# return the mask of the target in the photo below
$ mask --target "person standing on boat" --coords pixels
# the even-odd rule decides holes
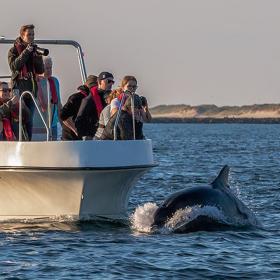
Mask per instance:
[[[98,77],[98,86],[90,88],[90,95],[83,99],[77,117],[75,121],[75,125],[77,129],[78,135],[83,138],[89,139],[93,138],[96,132],[98,125],[99,118],[102,111],[106,106],[106,97],[111,91],[112,86],[114,83],[114,78],[112,74],[108,72],[101,72]]]
[[[38,89],[37,100],[46,122],[47,123],[49,122],[48,105],[48,87],[50,91],[50,122],[52,133],[52,140],[57,140],[57,127],[59,120],[59,113],[62,107],[61,102],[59,81],[56,77],[52,76],[52,67],[53,65],[51,57],[46,56],[43,57],[44,71],[45,72],[37,77],[37,81]],[[43,127],[43,124],[38,112],[35,112],[34,117],[34,126]]]
[[[71,140],[82,140],[82,139],[78,134],[75,124],[75,120],[81,104],[82,100],[89,95],[90,91],[90,88],[95,87],[96,87],[98,83],[97,80],[97,76],[93,75],[89,75],[84,85],[82,85],[77,89],[78,91],[70,96],[65,104],[61,109],[60,114],[60,118],[62,122],[62,140],[66,140],[64,141]]]
[[[43,63],[42,56],[36,52],[36,46],[34,43],[34,25],[23,25],[20,30],[20,36],[16,40],[13,47],[9,50],[8,55],[8,61],[10,68],[12,72],[12,88],[19,90],[20,95],[25,91],[30,91],[36,98],[37,94],[37,88],[36,75],[44,73],[44,68]],[[30,96],[26,95],[24,98],[25,105],[29,108],[31,117],[27,125],[27,131],[29,140],[31,141],[32,137],[33,118],[34,110],[35,106]]]

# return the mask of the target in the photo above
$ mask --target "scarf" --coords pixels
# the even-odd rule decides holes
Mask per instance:
[[[15,140],[15,136],[13,132],[11,123],[9,119],[5,118],[2,119],[3,125],[3,129],[4,135],[7,141],[13,141]]]
[[[20,55],[24,50],[26,47],[26,43],[25,45],[21,38],[17,38],[15,43],[14,45],[17,50],[18,54]],[[21,79],[22,78],[28,78],[28,74],[29,72],[26,64],[24,64],[20,72]],[[32,58],[32,70],[31,72],[35,78],[35,71],[33,63],[33,56]]]
[[[46,97],[44,93],[42,88],[41,83],[40,81],[43,79],[39,78],[38,81],[38,96],[39,102],[43,113],[47,111],[47,102],[45,97]],[[55,83],[55,79],[54,81],[53,77],[51,77],[47,79],[49,83],[51,96],[51,103],[53,104],[57,104],[58,102],[58,97],[56,88]]]
[[[102,113],[103,107],[102,103],[101,98],[98,92],[98,88],[96,85],[94,88],[93,86],[90,90],[92,98],[93,102],[94,101],[97,111],[98,118],[99,118],[101,111]]]

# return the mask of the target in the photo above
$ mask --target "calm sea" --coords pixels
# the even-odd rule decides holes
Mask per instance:
[[[93,222],[76,223],[70,221],[21,224],[0,224],[0,279],[171,279],[280,279],[280,136],[280,125],[214,124],[151,124],[145,126],[145,135],[153,140],[155,157],[159,165],[144,176],[138,183],[131,195],[129,210],[132,216],[136,209],[145,208],[150,202],[158,204],[173,192],[192,186],[209,184],[225,163],[231,166],[230,185],[238,196],[255,214],[261,226],[246,228],[235,228],[211,232],[199,232],[184,234],[177,234],[171,231],[160,233],[144,233],[129,224],[125,224]]]

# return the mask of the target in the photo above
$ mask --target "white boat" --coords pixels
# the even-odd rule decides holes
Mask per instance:
[[[126,219],[129,196],[134,185],[141,176],[155,165],[153,157],[152,140],[108,141],[49,141],[49,135],[46,141],[19,142],[1,142],[0,147],[0,220],[9,220],[43,218],[50,218],[57,219],[61,217],[67,217],[79,220],[87,220],[104,218],[109,219]],[[78,43],[71,41],[59,40],[37,40],[38,44],[50,44],[71,45],[77,48],[78,52],[81,72],[83,83],[87,77],[81,49]],[[11,44],[14,40],[0,39],[0,44]],[[48,134],[50,130],[46,123]]]

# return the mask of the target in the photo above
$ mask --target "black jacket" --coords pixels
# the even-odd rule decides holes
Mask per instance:
[[[79,137],[87,136],[92,137],[94,136],[98,127],[98,123],[99,119],[95,103],[90,93],[87,97],[82,100],[80,108],[76,118],[75,125],[77,129]],[[100,90],[98,90],[99,95],[100,95],[103,108],[107,105],[105,100],[103,95],[107,92]]]
[[[126,111],[122,110],[120,114],[120,116],[117,128],[117,140],[132,140],[133,138],[133,122],[132,115]],[[105,128],[101,137],[102,140],[114,140],[114,127],[117,115],[117,111],[110,119]],[[142,127],[144,125],[140,122],[135,121],[135,138],[138,139],[143,139]]]
[[[83,85],[78,88],[79,92],[72,94],[68,99],[66,103],[62,108],[60,112],[60,117],[62,121],[66,121],[70,116],[75,123],[75,121],[76,117],[80,107],[82,101],[85,97],[86,96],[79,91],[83,91],[87,96],[89,93],[89,88],[84,85]],[[80,140],[83,138],[77,136],[73,131],[63,124],[62,127],[62,140]]]
[[[20,74],[25,64],[28,72],[34,75],[39,74],[44,74],[44,67],[43,63],[42,56],[37,55],[33,52],[29,52],[26,48],[27,45],[23,42],[21,38],[17,38],[13,47],[9,50],[8,55],[8,61],[12,74],[12,87],[19,89],[20,93],[26,90],[33,91],[33,83],[35,84],[34,93],[36,97],[37,89],[36,77],[33,77],[33,82],[32,81],[31,76],[26,79],[21,79]],[[15,45],[19,45],[23,50],[20,55]]]

